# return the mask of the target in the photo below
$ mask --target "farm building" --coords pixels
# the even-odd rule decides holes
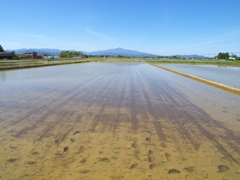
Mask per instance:
[[[229,57],[229,59],[227,60],[231,61],[240,60],[240,57]]]
[[[25,58],[29,59],[33,59],[36,55],[37,57],[37,52],[29,52],[25,53]]]
[[[19,59],[15,54],[15,52],[0,52],[0,59],[11,60],[15,60]]]
[[[34,56],[34,59],[44,59],[44,56],[46,55],[37,54],[39,55]]]
[[[46,55],[42,58],[47,59],[60,59],[60,57],[58,56],[52,56]]]

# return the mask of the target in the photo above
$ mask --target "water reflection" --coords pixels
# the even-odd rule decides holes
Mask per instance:
[[[231,162],[231,170],[227,171],[235,180],[239,176],[234,171],[239,168],[239,146],[240,125],[238,119],[240,119],[239,109],[240,105],[240,97],[230,94],[159,68],[143,63],[87,63],[73,65],[55,66],[40,68],[6,71],[1,75],[5,78],[5,82],[1,82],[0,89],[0,141],[1,145],[0,152],[0,162],[1,176],[7,179],[79,179],[83,174],[85,179],[123,179],[123,176],[117,176],[124,173],[124,179],[149,179],[148,175],[154,172],[154,176],[161,177],[165,172],[165,176],[184,169],[189,172],[189,179],[204,179],[198,175],[202,175],[203,167],[214,166],[208,170],[209,179],[222,179],[222,174],[215,170],[230,167],[229,162]],[[179,179],[186,179],[185,173],[179,173]],[[160,166],[164,164],[169,171]],[[116,176],[111,175],[116,171]],[[104,169],[100,167],[104,164]]]
[[[0,71],[0,81],[5,81],[6,79],[6,71]]]
[[[200,77],[206,79],[210,80],[224,84],[237,88],[240,88],[240,67],[225,66],[213,65],[197,65],[179,64],[159,64],[157,65],[161,66],[175,70],[180,71],[184,73]]]

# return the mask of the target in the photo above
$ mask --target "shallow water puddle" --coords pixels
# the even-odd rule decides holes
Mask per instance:
[[[240,125],[240,98],[235,96],[144,63],[85,63],[87,64],[70,65],[11,71],[0,72],[4,78],[0,79],[0,90],[1,94],[0,105],[0,139],[1,147],[0,176],[4,179],[200,179],[204,178],[215,179],[240,179],[239,171],[240,167],[239,149]]]

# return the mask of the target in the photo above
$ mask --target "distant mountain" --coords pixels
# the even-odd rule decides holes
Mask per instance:
[[[32,48],[28,49],[24,48],[23,49],[11,50],[5,50],[6,52],[10,52],[15,51],[16,54],[22,54],[28,52],[33,52],[33,51],[38,53],[39,54],[45,54],[55,56],[59,54],[62,50],[56,49],[41,48],[41,49]]]
[[[91,55],[96,56],[104,55],[118,56],[118,55],[130,57],[155,57],[158,55],[155,55],[147,53],[137,51],[133,50],[131,50],[120,48],[115,48],[117,49],[113,49],[103,50],[90,52],[80,51],[83,53],[87,55]],[[67,50],[51,49],[43,48],[39,49],[33,48],[28,49],[24,48],[23,49],[11,50],[6,50],[6,52],[10,52],[15,51],[16,54],[20,54],[28,52],[32,52],[33,51],[38,53],[39,54],[56,55],[57,55],[62,51],[75,51],[73,50]]]
[[[83,52],[84,54],[96,56],[97,55],[102,55],[106,56],[104,55],[118,56],[118,55],[130,57],[142,57],[140,58],[147,57],[156,57],[157,55],[141,52],[133,50],[126,49],[120,48],[115,48],[117,49],[112,49],[104,50],[89,52]]]
[[[137,51],[136,50],[132,50],[120,48],[116,48],[114,49],[102,50],[90,52],[80,51],[83,53],[87,55],[99,56],[102,55],[106,56],[107,55],[115,56],[122,55],[120,56],[135,57],[143,58],[146,57],[157,57],[158,55],[151,54]],[[62,51],[76,51],[74,50],[62,50],[56,49],[40,48],[42,49],[32,48],[28,49],[26,48],[22,48],[24,49],[10,50],[5,50],[6,52],[10,52],[15,51],[16,54],[20,54],[33,51],[38,53],[39,54],[44,54],[56,56],[57,55]],[[205,58],[205,56],[197,55],[193,54],[195,55],[173,55],[175,56],[187,58],[191,58],[196,57],[201,58]]]

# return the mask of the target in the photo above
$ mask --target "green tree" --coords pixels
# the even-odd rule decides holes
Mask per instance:
[[[59,57],[62,58],[69,58],[78,57],[82,57],[82,56],[86,57],[87,56],[79,51],[63,51],[59,53]]]
[[[222,53],[220,52],[217,56],[218,59],[222,59]]]
[[[228,52],[224,53],[220,52],[217,57],[219,59],[229,59],[229,53]]]
[[[225,59],[228,60],[229,58],[230,57],[228,52],[226,53],[225,54]]]
[[[0,44],[0,52],[4,52],[4,50],[2,46]]]

